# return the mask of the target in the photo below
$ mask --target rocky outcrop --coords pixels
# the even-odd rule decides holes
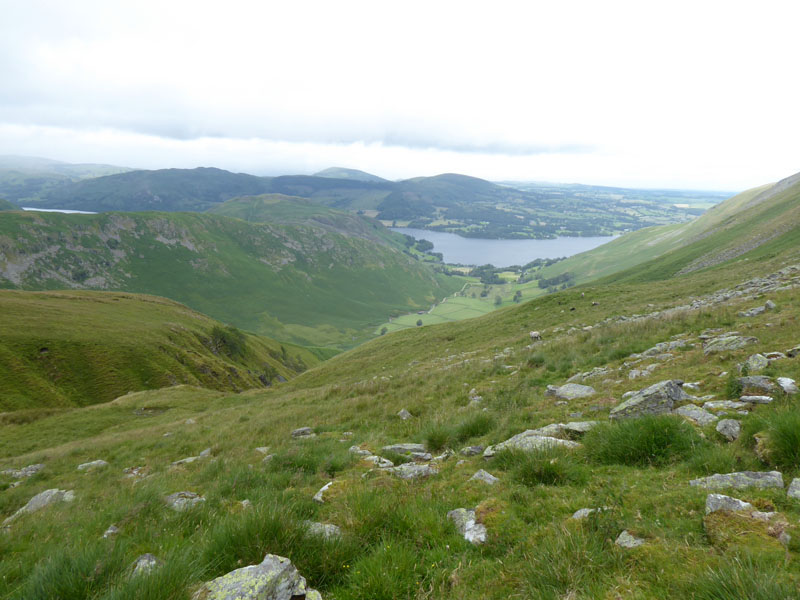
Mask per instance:
[[[9,525],[22,515],[36,512],[52,504],[60,502],[72,502],[75,496],[72,490],[67,491],[53,488],[46,490],[32,497],[25,505],[3,521],[4,527]]]
[[[7,469],[0,472],[0,474],[8,476],[15,479],[21,479],[30,477],[42,470],[46,465],[40,463],[38,464],[34,464],[18,469]]]
[[[738,332],[730,332],[707,340],[704,345],[704,354],[708,354],[731,351],[737,350],[742,348],[759,342],[758,338],[739,335]]]
[[[381,451],[403,455],[411,455],[415,453],[423,454],[427,453],[425,446],[423,444],[413,443],[399,443],[395,444],[389,445],[383,447]]]
[[[678,402],[689,400],[693,397],[685,393],[681,386],[683,382],[676,380],[666,380],[652,385],[633,394],[621,404],[611,410],[609,417],[614,420],[640,417],[646,415],[654,415],[670,413]]]
[[[773,392],[776,390],[775,385],[769,377],[755,375],[757,376],[749,376],[739,377],[737,380],[738,385],[740,386],[744,394],[768,394]]]
[[[716,431],[724,437],[730,442],[737,440],[741,431],[741,425],[738,420],[730,419],[723,419],[716,425]]]
[[[498,452],[505,449],[527,451],[533,451],[549,449],[556,447],[575,448],[581,447],[579,443],[547,436],[542,436],[536,433],[536,430],[526,430],[526,431],[516,435],[509,439],[496,445],[487,447],[483,454],[484,458],[491,458]]]
[[[485,483],[489,485],[493,485],[500,480],[486,471],[480,468],[470,479],[470,481],[479,481]]]
[[[409,480],[423,478],[434,475],[438,473],[436,469],[426,464],[406,463],[386,470],[400,479]]]
[[[296,429],[291,432],[291,437],[294,439],[315,437],[316,435],[311,427],[303,427]]]
[[[476,522],[476,511],[473,509],[458,508],[447,513],[447,517],[455,524],[456,528],[465,539],[471,543],[477,545],[485,543],[487,536],[487,531],[484,525]]]
[[[718,494],[709,494],[706,500],[705,511],[706,515],[720,510],[735,511],[752,509],[754,507],[749,503],[729,496]]]
[[[177,512],[183,512],[205,502],[205,498],[193,492],[187,491],[182,491],[171,494],[164,499],[169,508]]]
[[[681,416],[702,427],[713,423],[717,421],[718,417],[704,409],[693,404],[687,404],[674,410],[674,413]]]
[[[77,470],[86,472],[91,471],[102,468],[107,467],[109,463],[104,460],[99,459],[94,461],[89,462],[78,465]]]
[[[777,471],[766,472],[744,471],[725,474],[715,474],[707,477],[691,480],[688,485],[708,489],[723,489],[727,488],[740,489],[744,489],[752,487],[764,489],[767,488],[784,488],[782,474]]]
[[[549,396],[554,396],[560,399],[567,400],[571,400],[589,397],[597,393],[592,387],[574,383],[568,383],[561,386],[548,385],[545,394]]]

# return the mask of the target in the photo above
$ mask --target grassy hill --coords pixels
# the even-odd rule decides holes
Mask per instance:
[[[0,197],[0,211],[20,210],[17,206],[10,202],[2,199]]]
[[[315,346],[351,346],[373,336],[372,329],[391,314],[424,308],[462,286],[460,278],[441,275],[396,247],[310,225],[283,225],[272,223],[251,223],[222,216],[194,213],[104,213],[96,215],[8,212],[0,221],[0,287],[32,290],[65,289],[123,290],[169,297],[224,322],[277,339]]]
[[[779,470],[786,485],[800,475],[798,452],[799,396],[772,391],[773,402],[714,412],[741,425],[739,438],[730,442],[710,424],[701,427],[674,413],[615,422],[607,417],[626,394],[665,380],[679,380],[698,406],[707,400],[739,400],[738,366],[754,353],[784,352],[800,343],[800,246],[780,242],[788,231],[723,262],[672,277],[661,258],[635,276],[555,293],[475,319],[391,333],[318,365],[280,387],[229,394],[184,387],[142,393],[26,423],[0,423],[0,470],[42,463],[43,470],[12,488],[12,475],[0,479],[0,516],[6,518],[45,489],[74,490],[75,499],[14,520],[0,544],[0,580],[0,594],[13,598],[190,598],[201,583],[261,560],[267,552],[287,557],[326,600],[425,598],[470,600],[522,598],[593,600],[597,598],[773,600],[800,597],[800,504],[782,487],[717,490],[752,504],[747,511],[706,513],[707,491],[688,482],[716,473]],[[523,431],[569,421],[599,421],[573,448],[499,452],[491,459],[460,453],[464,447],[495,445]],[[399,463],[413,460],[382,448],[400,442],[417,442],[437,458],[432,475],[404,481],[349,451],[351,445]],[[469,544],[446,515],[457,508],[475,509],[474,519],[486,528],[486,543]],[[733,330],[752,339],[746,347],[711,354],[703,347],[709,335]],[[545,390],[577,376],[595,391],[590,397],[559,400]],[[206,501],[182,514],[167,509],[164,497],[183,490],[201,494]],[[800,379],[800,358],[777,358],[759,374]],[[166,565],[146,576],[130,577],[130,563],[147,551]],[[309,521],[338,525],[341,537],[323,538],[311,530]],[[211,457],[180,466],[171,463],[208,448]],[[625,530],[643,543],[627,549],[614,543]],[[752,318],[739,314],[769,300],[776,306]],[[77,465],[101,458],[110,465],[86,474]],[[498,478],[492,485],[471,478],[481,468]],[[783,202],[777,194],[764,201],[764,216]],[[290,432],[307,425],[317,436],[297,439]],[[582,519],[572,518],[578,509],[599,509]],[[532,345],[529,330],[540,330],[544,340]],[[139,467],[140,479],[124,477],[129,467]],[[111,523],[120,529],[114,537],[101,537]],[[311,497],[331,481],[320,504]],[[142,420],[134,411],[146,408],[154,415]],[[396,415],[403,407],[413,415],[405,421]],[[696,260],[691,253],[681,258],[684,266]],[[660,342],[674,343],[667,353]]]
[[[158,297],[121,293],[73,291],[51,292],[1,291],[0,296],[0,313],[3,325],[0,329],[0,412],[44,408],[61,408],[104,403],[129,392],[186,384],[227,392],[234,392],[267,385],[295,375],[306,367],[316,365],[320,359],[308,350],[234,330],[178,303]]]
[[[324,177],[331,178],[355,180],[373,182],[384,182],[388,180],[382,178],[360,170],[337,167],[330,167],[314,174],[315,177]]]

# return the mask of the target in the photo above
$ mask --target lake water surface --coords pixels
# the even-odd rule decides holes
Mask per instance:
[[[540,240],[535,239],[515,240],[466,238],[450,233],[407,228],[392,228],[393,231],[412,236],[417,239],[425,239],[433,243],[434,247],[433,251],[442,253],[445,263],[472,265],[492,264],[497,267],[504,267],[514,265],[523,265],[538,258],[555,258],[571,256],[591,249],[613,240],[615,236],[581,237],[564,237]]]

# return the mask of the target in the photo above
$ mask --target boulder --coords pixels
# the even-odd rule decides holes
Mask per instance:
[[[131,566],[131,576],[147,575],[155,569],[163,564],[163,562],[151,553],[147,553],[138,557]]]
[[[40,463],[41,464],[34,464],[18,469],[7,469],[0,472],[3,475],[9,476],[15,479],[19,479],[31,477],[43,469],[45,465]]]
[[[201,503],[205,502],[205,498],[193,492],[187,491],[180,491],[172,494],[166,497],[165,501],[168,507],[177,512],[183,512],[192,508]]]
[[[690,486],[693,486],[711,490],[728,488],[739,489],[743,489],[752,487],[764,489],[767,488],[784,488],[782,474],[777,471],[766,472],[744,471],[725,474],[716,474],[706,477],[689,481]]]
[[[107,539],[112,537],[118,534],[120,530],[119,529],[119,528],[112,524],[105,531],[102,536],[102,538]]]
[[[460,454],[464,456],[474,456],[480,454],[484,451],[484,447],[479,445],[474,446],[469,446],[461,449]]]
[[[735,498],[719,494],[709,494],[706,499],[705,512],[707,514],[721,510],[733,511],[748,510],[754,508],[751,504]]]
[[[757,353],[752,355],[746,360],[745,365],[750,373],[757,373],[762,371],[769,366],[769,361],[763,354]]]
[[[645,540],[634,536],[630,534],[627,530],[623,530],[616,539],[615,542],[616,545],[627,549],[635,548],[644,544]]]
[[[324,539],[332,539],[341,537],[341,530],[337,525],[310,521],[304,521],[303,523],[307,526],[309,534],[320,537]]]
[[[470,479],[470,481],[479,481],[485,483],[489,485],[493,485],[500,480],[486,471],[480,468]]]
[[[681,416],[702,427],[718,421],[718,417],[704,409],[693,404],[688,404],[678,408],[673,412]]]
[[[437,474],[437,470],[429,465],[412,463],[406,463],[386,470],[401,479],[410,480],[422,478]]]
[[[371,456],[372,453],[369,450],[363,449],[358,446],[353,446],[349,447],[349,452],[358,456]]]
[[[634,418],[649,415],[665,414],[671,412],[676,403],[691,399],[689,395],[684,392],[681,386],[682,382],[675,380],[665,380],[650,386],[633,394],[621,404],[611,410],[608,418],[618,419]]]
[[[260,447],[256,447],[255,450],[263,455],[267,455],[269,453],[270,447],[268,446],[264,446]]]
[[[730,419],[723,419],[716,425],[716,431],[725,437],[730,442],[737,440],[741,431],[741,425],[738,420]]]
[[[193,600],[321,600],[319,593],[315,590],[308,588],[305,578],[300,575],[289,559],[268,553],[260,564],[241,568],[203,584],[192,597]]]
[[[794,478],[790,484],[787,492],[787,496],[791,498],[800,500],[800,478]]]
[[[311,427],[303,427],[296,429],[291,432],[291,437],[295,439],[300,438],[306,438],[315,437],[316,435]]]
[[[382,452],[389,452],[403,455],[417,453],[426,454],[426,449],[423,444],[411,443],[399,443],[397,444],[389,445],[382,448]]]
[[[722,400],[720,401],[708,401],[703,404],[703,408],[707,410],[721,410],[725,409],[734,410],[748,409],[750,404],[740,401]]]
[[[3,526],[9,525],[22,515],[36,512],[52,504],[59,502],[72,502],[74,499],[74,491],[70,490],[67,491],[53,488],[46,490],[34,496],[22,507],[3,521]]]
[[[404,408],[397,413],[397,416],[402,420],[407,420],[412,418],[413,416],[409,411]]]
[[[194,463],[193,462],[207,458],[211,456],[211,448],[206,448],[198,455],[189,457],[172,462],[171,465],[173,467]]]
[[[567,438],[565,439],[580,437],[600,422],[597,421],[575,421],[566,423],[555,423],[533,430],[536,435],[550,437]]]
[[[771,393],[776,390],[775,385],[769,377],[755,375],[757,376],[750,376],[740,377],[736,380],[741,387],[742,392],[746,394],[753,393],[759,394],[764,393]]]
[[[704,345],[704,354],[709,354],[737,350],[749,345],[759,343],[758,339],[754,337],[743,336],[739,335],[724,334],[721,336],[712,338],[706,341]]]
[[[556,397],[563,400],[571,400],[588,397],[597,393],[592,387],[580,384],[572,383],[568,383],[561,386],[548,385],[546,391],[546,395]]]
[[[468,541],[473,544],[478,545],[484,543],[487,538],[487,531],[484,525],[476,522],[476,513],[474,509],[458,508],[447,513],[447,516],[455,525],[460,534]]]
[[[740,401],[745,403],[754,404],[768,404],[774,401],[771,396],[757,395],[747,395],[740,397]]]
[[[324,485],[312,498],[313,501],[321,504],[324,503],[324,495],[325,491],[329,489],[333,485],[332,481]]]
[[[552,437],[537,435],[534,430],[527,430],[499,444],[487,447],[483,454],[484,458],[491,458],[498,452],[505,449],[512,449],[526,451],[532,451],[543,450],[557,447],[576,448],[581,447],[579,443]]]
[[[793,358],[799,355],[800,355],[800,345],[798,345],[786,351],[786,355],[791,358]]]
[[[570,518],[576,520],[581,520],[597,512],[601,512],[609,509],[605,507],[599,507],[597,508],[583,508],[576,511]]]
[[[364,460],[373,464],[379,468],[390,468],[394,466],[394,463],[391,461],[382,457],[373,455],[366,456],[362,456],[362,460]]]
[[[776,381],[779,386],[785,394],[789,395],[793,395],[798,393],[798,387],[796,383],[793,379],[786,377],[778,377]]]
[[[89,462],[78,465],[77,470],[82,471],[90,471],[95,470],[101,468],[107,467],[109,463],[104,460],[99,459],[94,461]]]
[[[765,309],[769,310],[773,310],[777,307],[776,303],[771,300],[767,300],[764,306]]]
[[[758,306],[745,311],[741,311],[737,314],[742,317],[753,317],[762,314],[766,311],[766,306]]]

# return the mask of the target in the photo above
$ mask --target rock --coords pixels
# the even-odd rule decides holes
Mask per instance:
[[[82,471],[90,471],[108,466],[109,463],[104,460],[97,460],[89,462],[78,465],[77,470]]]
[[[245,499],[239,502],[242,509],[243,510],[247,510],[251,508],[252,508],[252,503],[248,500],[250,499]]]
[[[412,463],[406,463],[386,470],[401,479],[408,480],[422,478],[437,474],[437,470],[429,465]]]
[[[764,306],[765,309],[769,310],[773,310],[778,307],[777,306],[772,300],[767,300],[767,301]]]
[[[742,489],[752,487],[764,489],[767,488],[784,488],[782,474],[777,471],[766,472],[744,471],[725,474],[716,474],[706,477],[689,481],[690,486],[700,487],[706,489],[723,489],[727,488]]]
[[[718,417],[704,409],[692,404],[688,404],[678,408],[673,412],[685,418],[702,427],[718,421]]]
[[[275,455],[276,454],[268,454],[263,458],[262,463],[268,463],[274,459]]]
[[[500,480],[486,471],[480,468],[470,479],[470,481],[479,481],[491,485],[493,485]]]
[[[424,461],[426,462],[432,460],[432,454],[425,452],[412,452],[407,455],[415,460],[420,461]]]
[[[730,419],[723,419],[716,425],[716,431],[725,437],[730,442],[737,440],[741,431],[741,425],[738,420]]]
[[[598,508],[583,508],[576,511],[570,518],[576,520],[581,520],[589,516],[594,513],[604,511],[609,509],[605,507],[600,507]]]
[[[677,380],[666,380],[650,386],[633,394],[621,404],[611,410],[608,418],[615,419],[637,418],[641,416],[663,414],[671,412],[675,403],[692,398],[683,391]]]
[[[277,555],[267,554],[260,564],[240,568],[204,584],[192,595],[192,600],[321,600],[319,593],[315,590],[308,588],[305,578],[300,575],[289,559]]]
[[[557,401],[553,404],[556,406],[564,406],[568,405],[568,402],[563,400],[561,401]]]
[[[126,478],[138,479],[143,479],[148,476],[148,468],[144,466],[139,466],[135,467],[128,467],[123,470],[124,476]]]
[[[131,576],[147,575],[164,563],[153,554],[147,553],[138,557],[131,566]]]
[[[750,376],[740,377],[736,380],[745,394],[752,393],[769,393],[774,392],[776,388],[769,377],[755,375],[757,376]]]
[[[184,424],[187,425],[192,425],[196,424],[196,420],[192,418],[189,418],[185,420]]]
[[[211,456],[211,448],[206,448],[197,456],[193,456],[178,460],[171,463],[172,467],[184,465],[193,463],[193,462],[207,458]]]
[[[796,478],[792,480],[787,491],[787,496],[791,498],[800,500],[800,478]]]
[[[483,454],[484,458],[491,458],[498,452],[505,449],[513,449],[525,451],[532,451],[548,449],[559,446],[569,448],[576,448],[581,447],[579,443],[552,437],[536,435],[535,430],[527,430],[499,444],[487,447]]]
[[[36,512],[52,504],[59,502],[72,502],[75,496],[72,490],[67,491],[53,488],[46,490],[34,496],[22,507],[3,521],[3,527],[10,524],[22,515]]]
[[[324,495],[325,491],[329,489],[333,484],[332,480],[326,484],[314,495],[312,499],[313,501],[321,504],[324,503]]]
[[[324,539],[332,539],[341,537],[341,530],[337,525],[331,524],[308,521],[304,521],[304,524],[308,527],[308,532],[312,535],[321,537]]]
[[[409,411],[404,408],[397,413],[397,416],[402,420],[407,420],[413,417],[413,416]]]
[[[300,438],[306,438],[315,437],[316,435],[311,427],[303,427],[293,430],[291,433],[291,437],[295,439]]]
[[[371,452],[369,450],[363,449],[358,446],[353,446],[349,447],[349,452],[358,456],[371,456]]]
[[[269,453],[270,447],[266,446],[262,446],[264,447],[257,447],[256,446],[255,451],[260,453],[264,455],[266,455]]]
[[[773,398],[769,396],[757,395],[750,395],[746,396],[740,396],[740,402],[752,404],[768,404],[773,402]]]
[[[764,306],[760,306],[752,308],[746,311],[741,311],[737,314],[742,317],[752,317],[757,316],[764,313],[766,309]]]
[[[747,372],[756,373],[761,372],[769,366],[769,361],[763,354],[757,353],[752,355],[746,360],[745,365],[749,371]]]
[[[432,458],[432,462],[436,463],[444,461],[455,455],[455,452],[447,448],[443,453],[437,456]]]
[[[791,358],[793,358],[799,355],[800,355],[800,345],[798,345],[786,351],[786,355]]]
[[[784,353],[775,351],[767,352],[763,355],[769,360],[770,364],[774,361],[786,359],[788,357]]]
[[[759,342],[758,338],[738,335],[725,335],[709,339],[704,345],[704,354],[709,354],[736,350],[744,347],[748,345],[755,344]]]
[[[546,391],[546,395],[556,397],[565,400],[571,400],[588,397],[597,393],[592,387],[574,383],[568,383],[561,386],[556,386],[548,385]]]
[[[637,538],[631,535],[627,530],[623,530],[619,535],[615,541],[615,544],[623,548],[632,549],[630,548],[635,548],[644,544],[646,540],[639,538]]]
[[[119,533],[119,528],[112,524],[107,529],[103,534],[102,537],[105,539],[111,538]]]
[[[402,455],[417,453],[425,454],[426,450],[424,444],[410,443],[399,443],[397,444],[390,445],[382,447],[382,452],[389,452]]]
[[[458,508],[447,513],[447,517],[455,524],[456,528],[464,537],[468,542],[477,545],[485,543],[487,536],[487,531],[484,525],[476,522],[476,514],[474,509]]]
[[[21,479],[31,477],[43,469],[45,465],[40,463],[41,464],[34,464],[18,469],[7,469],[0,472],[3,475],[9,476],[15,479]]]
[[[598,421],[573,421],[565,424],[561,423],[556,423],[548,425],[544,427],[533,430],[534,434],[547,437],[572,438],[581,436],[599,423]]]
[[[205,498],[193,492],[185,491],[181,491],[172,494],[166,497],[165,501],[168,507],[177,512],[183,512],[192,508],[201,503],[205,502]]]
[[[390,468],[394,466],[393,462],[389,460],[379,456],[370,455],[368,456],[362,456],[362,460],[370,462],[379,468]]]
[[[704,403],[703,408],[707,410],[719,410],[726,409],[735,410],[744,409],[749,407],[748,403],[739,401],[725,400],[720,401],[709,401]]]
[[[784,393],[788,395],[793,395],[798,393],[798,387],[796,383],[793,379],[786,377],[777,377],[777,383]]]
[[[709,494],[706,499],[705,512],[707,514],[721,510],[733,511],[748,510],[754,508],[751,504],[735,498],[719,494]]]
[[[474,446],[469,446],[461,449],[460,454],[464,456],[474,456],[480,454],[484,451],[484,447],[479,445]]]

